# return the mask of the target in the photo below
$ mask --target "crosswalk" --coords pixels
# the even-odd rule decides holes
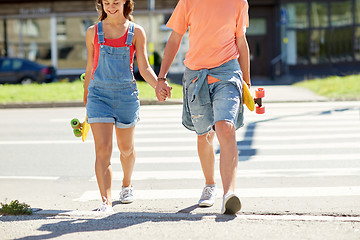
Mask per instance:
[[[268,104],[265,115],[259,115],[245,110],[245,126],[237,131],[237,137],[239,153],[239,163],[237,175],[237,191],[240,196],[246,198],[291,197],[329,197],[360,196],[360,102],[320,102],[318,103],[278,103]],[[144,199],[192,198],[197,200],[201,193],[203,182],[203,176],[197,155],[195,133],[186,130],[181,123],[181,105],[165,105],[163,106],[142,106],[141,111],[141,120],[136,128],[135,139],[135,147],[137,154],[136,164],[132,179],[135,187],[135,199]],[[112,196],[118,196],[121,186],[122,174],[118,150],[114,148],[112,158],[114,187]],[[84,201],[99,200],[98,190],[86,190],[76,201]],[[216,172],[218,188],[221,193],[221,182],[218,166]],[[219,146],[215,139],[217,165],[219,161]],[[95,183],[97,178],[93,176],[88,180]],[[162,184],[168,181],[175,184],[172,186]],[[181,182],[183,187],[177,188],[177,182]],[[336,181],[347,177],[348,181]],[[150,182],[152,188],[147,188]]]

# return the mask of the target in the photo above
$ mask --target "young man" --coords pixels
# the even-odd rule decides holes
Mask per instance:
[[[214,172],[215,166],[215,156],[213,144],[213,139],[216,133],[220,146],[220,171],[223,188],[223,203],[221,213],[228,214],[236,214],[241,208],[240,198],[234,193],[238,160],[238,153],[235,130],[242,126],[243,122],[242,87],[242,81],[246,82],[250,88],[250,75],[249,50],[245,34],[248,23],[248,5],[247,0],[180,0],[167,24],[173,31],[166,45],[156,88],[157,96],[161,98],[160,91],[166,90],[170,96],[170,88],[166,80],[167,73],[177,53],[183,36],[189,27],[189,48],[184,61],[186,68],[183,79],[184,100],[183,107],[183,125],[190,130],[196,131],[198,152],[206,184],[199,202],[199,206],[213,206],[216,193]]]

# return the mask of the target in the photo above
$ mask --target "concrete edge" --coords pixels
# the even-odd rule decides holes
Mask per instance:
[[[216,219],[229,220],[233,219],[244,220],[271,220],[282,221],[310,221],[333,222],[360,222],[360,216],[356,215],[352,216],[344,216],[332,214],[318,214],[320,215],[301,213],[249,213],[243,212],[236,215],[227,215],[212,213],[203,213],[163,212],[124,212],[106,213],[94,211],[82,211],[76,210],[72,211],[50,210],[40,210],[33,212],[33,215],[40,216],[52,216],[75,217],[85,218],[83,217],[93,218],[106,217],[110,216],[122,218],[126,216],[128,218],[155,219],[182,220],[191,220]]]
[[[84,107],[83,101],[70,101],[68,102],[37,102],[15,103],[0,103],[0,109],[16,109],[37,108],[55,108],[78,107]],[[268,103],[291,103],[322,102],[336,102],[344,100],[322,99],[305,99],[297,100],[293,99],[291,100],[271,100],[262,102],[266,105]],[[160,102],[155,99],[146,99],[140,101],[140,104],[144,106],[145,105],[179,105],[183,103],[182,99],[169,99],[163,102]],[[349,102],[355,102],[359,100],[345,100]]]
[[[71,107],[84,107],[84,103],[81,101],[67,101],[65,102],[36,102],[14,103],[4,103],[0,104],[0,109],[12,109],[31,108],[50,108]],[[140,100],[140,104],[143,105],[171,105],[182,104],[182,100],[174,99],[169,99],[164,102],[159,102],[158,100],[154,99],[143,99],[145,100]]]

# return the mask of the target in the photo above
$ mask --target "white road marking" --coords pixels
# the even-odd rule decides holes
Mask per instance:
[[[244,132],[237,134],[237,141],[250,141],[254,142],[261,141],[282,141],[299,140],[299,141],[328,139],[345,140],[352,143],[358,143],[360,148],[360,136],[358,133],[338,134],[320,134],[311,136],[307,135],[303,135],[295,136],[297,135],[281,136],[266,136],[258,135],[251,137],[243,137]],[[165,143],[161,148],[168,143],[196,143],[197,139],[195,135],[190,135],[187,137],[148,137],[146,138],[135,135],[135,144],[140,143]],[[0,141],[0,145],[31,145],[54,144],[83,144],[81,138],[77,138],[73,137],[75,138],[71,140],[18,140]],[[88,138],[85,143],[94,143],[92,137]],[[217,139],[215,137],[214,143],[217,143]],[[264,146],[269,144],[259,143]],[[116,143],[116,139],[114,138],[114,143]],[[323,143],[327,145],[329,143]],[[298,145],[294,143],[293,145]]]
[[[239,188],[234,191],[239,194],[240,198],[254,198],[277,197],[320,197],[343,196],[360,196],[360,186],[342,186],[338,187],[302,187],[280,188]],[[199,198],[201,194],[201,189],[181,189],[137,190],[135,187],[134,194],[135,199],[168,199]],[[100,199],[99,191],[85,191],[80,198],[73,200],[76,201],[88,201]],[[113,190],[112,194],[114,198],[118,198],[120,190]],[[222,194],[217,194],[217,198],[221,198]],[[218,189],[218,193],[222,193],[222,189]]]
[[[307,143],[285,144],[277,144],[273,145],[271,144],[267,144],[255,143],[251,145],[238,145],[238,150],[249,150],[253,149],[264,150],[284,150],[307,149],[360,149],[360,142],[353,141],[349,140],[349,142],[333,143]],[[162,145],[161,147],[147,146],[137,146],[135,143],[135,148],[137,152],[161,152],[184,151],[182,152],[191,151],[197,151],[197,147],[196,144],[188,146],[172,146]],[[119,148],[114,148],[112,152],[119,152]]]
[[[41,177],[43,176],[0,176],[0,180],[54,180],[54,181],[59,179],[61,177],[55,177],[47,176]]]
[[[243,170],[239,169],[237,172],[237,178],[252,178],[256,177],[267,178],[273,178],[277,177],[286,178],[296,178],[313,177],[346,176],[360,176],[360,168],[307,168],[303,169],[265,169]],[[133,181],[138,180],[164,180],[199,179],[203,179],[203,174],[201,170],[178,170],[156,171],[136,171],[136,169],[133,173],[132,178]],[[113,171],[113,181],[121,181],[123,177],[122,171]],[[215,176],[220,177],[220,173],[219,170],[215,170]],[[94,176],[89,180],[96,181],[96,176]]]
[[[313,154],[305,154],[303,155],[265,155],[243,156],[239,156],[239,161],[264,162],[291,162],[302,161],[300,162],[309,161],[339,161],[356,160],[360,161],[360,154],[323,154],[319,155]],[[160,156],[156,157],[136,157],[136,164],[149,163],[153,164],[154,163],[167,163],[169,164],[174,163],[199,163],[199,159],[197,156],[189,157],[165,157]],[[110,160],[112,164],[120,164],[119,157],[114,157]],[[216,161],[219,161],[219,155],[216,156]]]

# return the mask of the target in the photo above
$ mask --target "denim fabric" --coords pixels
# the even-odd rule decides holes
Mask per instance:
[[[98,33],[100,46],[99,55],[99,62],[92,79],[88,88],[87,114],[89,123],[115,123],[115,126],[119,128],[128,128],[134,126],[139,120],[139,112],[140,104],[136,82],[134,79],[130,66],[130,46],[116,48],[104,45],[104,41],[102,29],[102,21],[98,25]],[[133,27],[129,28],[129,32],[127,42],[132,42],[128,39],[133,37]]]
[[[186,68],[183,78],[183,95],[184,97],[182,122],[185,127],[196,132],[199,135],[209,132],[217,121],[225,120],[233,123],[237,129],[243,126],[242,82],[242,74],[237,60],[232,60],[218,67],[210,69],[193,70]],[[207,83],[207,75],[214,77],[220,80],[220,81],[210,84]]]

